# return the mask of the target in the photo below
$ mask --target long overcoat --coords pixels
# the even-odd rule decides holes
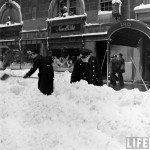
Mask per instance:
[[[81,59],[81,58],[77,60],[75,64],[74,65],[73,71],[71,75],[71,81],[69,82],[73,83],[71,82],[76,82],[81,80],[85,80],[89,83],[87,84],[91,84],[99,86],[103,85],[103,82],[101,70],[98,62],[95,57],[92,56],[90,57],[88,62],[83,62]]]
[[[50,95],[53,91],[53,85],[54,75],[54,71],[52,65],[52,61],[51,57],[44,57],[40,55],[38,55],[38,56],[34,58],[33,66],[26,75],[28,76],[26,77],[30,77],[37,69],[39,69],[38,78],[39,76],[38,84],[38,88],[43,94]]]

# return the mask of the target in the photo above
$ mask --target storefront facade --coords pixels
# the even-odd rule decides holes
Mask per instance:
[[[17,2],[10,0],[3,4],[0,10],[0,59],[1,63],[0,68],[6,69],[4,68],[9,67],[15,69],[20,69],[27,68],[31,67],[31,63],[32,61],[28,52],[29,51],[35,49],[39,50],[41,55],[47,55],[47,50],[46,52],[47,46],[47,42],[48,32],[46,28],[38,30],[37,29],[29,30],[25,30],[24,27],[24,23],[22,19],[21,7],[20,6]]]
[[[28,55],[27,51],[34,49],[39,50],[42,55],[48,55],[52,53],[59,58],[63,55],[67,59],[75,56],[77,58],[79,54],[79,50],[82,48],[86,48],[91,49],[98,60],[100,62],[104,77],[107,77],[107,59],[106,57],[108,41],[110,42],[109,55],[118,54],[116,53],[122,52],[126,62],[126,71],[124,75],[124,79],[130,81],[140,81],[141,78],[131,59],[132,58],[144,80],[148,81],[150,80],[149,63],[149,17],[150,9],[147,7],[150,1],[144,0],[142,6],[140,0],[135,1],[129,0],[106,0],[105,2],[101,0],[90,1],[84,0],[50,0],[52,1],[44,0],[44,4],[36,0],[33,1],[15,0],[10,0],[3,4],[0,10],[0,46],[2,50],[0,52],[3,58],[3,52],[7,49],[14,49],[15,52],[23,56],[19,58],[20,61],[24,61]],[[48,14],[36,19],[37,15],[41,16],[43,13]],[[3,29],[9,34],[3,34]]]
[[[105,57],[107,46],[107,30],[111,24],[107,22],[106,25],[100,25],[99,22],[95,23],[88,23],[90,19],[89,18],[90,13],[85,11],[85,0],[70,0],[72,1],[65,0],[61,1],[61,2],[57,0],[53,0],[49,3],[47,20],[45,19],[46,26],[43,28],[37,27],[41,29],[34,28],[30,29],[30,26],[36,26],[36,19],[34,21],[35,13],[31,21],[26,20],[22,20],[22,16],[28,16],[29,14],[20,13],[24,11],[24,6],[19,5],[23,4],[23,0],[19,3],[21,1],[16,2],[12,0],[7,1],[9,2],[3,4],[2,7],[11,5],[14,6],[14,11],[12,11],[11,15],[5,12],[8,12],[13,8],[7,7],[7,11],[1,8],[1,16],[11,16],[12,22],[16,22],[14,17],[19,18],[18,23],[22,23],[22,27],[20,31],[19,30],[19,35],[15,38],[9,34],[9,39],[8,38],[6,42],[4,38],[1,39],[1,44],[2,46],[6,45],[8,47],[14,47],[11,45],[17,45],[17,48],[13,51],[19,51],[17,55],[21,54],[19,60],[23,62],[27,60],[28,56],[27,51],[34,49],[38,49],[42,55],[48,55],[52,52],[59,57],[63,56],[69,58],[66,56],[72,57],[76,60],[79,54],[79,50],[83,48],[88,48],[93,51],[93,55],[97,56],[101,64],[105,60],[104,67],[104,74],[106,77],[106,61]],[[63,6],[67,6],[67,16],[61,16]],[[6,24],[7,21],[3,19],[5,17],[1,17],[1,25],[2,24]],[[38,4],[34,0],[33,6],[34,4],[33,10],[36,10],[34,6]],[[8,25],[6,29],[11,28],[11,25]],[[95,1],[95,5],[99,1]],[[13,13],[17,11],[19,13]],[[27,22],[29,22],[28,24],[27,26]],[[8,41],[10,39],[12,41]],[[30,8],[30,3],[29,6]],[[27,11],[27,6],[26,9]],[[25,67],[20,67],[23,68]]]
[[[87,48],[92,50],[94,56],[95,54],[98,58],[100,63],[102,64],[103,59],[105,61],[104,66],[104,76],[106,76],[106,59],[104,58],[107,46],[107,31],[105,27],[105,29],[99,24],[98,23],[94,24],[87,24],[87,14],[85,11],[85,5],[84,0],[76,0],[76,6],[74,9],[74,14],[70,14],[70,6],[72,6],[71,1],[69,1],[65,0],[63,4],[56,0],[52,0],[49,7],[48,17],[47,22],[48,28],[49,48],[49,50],[55,52],[60,50],[60,52],[65,51],[67,51],[68,55],[72,57],[72,56],[77,58],[79,54],[80,49]],[[63,12],[64,10],[63,6],[67,6],[66,8],[66,12]]]

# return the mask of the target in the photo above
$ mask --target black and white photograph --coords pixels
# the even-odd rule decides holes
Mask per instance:
[[[150,0],[0,0],[0,150],[130,150],[150,150]]]

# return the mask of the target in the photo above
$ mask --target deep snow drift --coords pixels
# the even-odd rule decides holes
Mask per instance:
[[[69,83],[70,77],[70,72],[65,72],[63,73],[55,73],[55,89],[53,94],[49,96],[46,96],[39,92],[37,88],[37,79],[33,78],[24,79],[19,77],[11,77],[4,81],[0,81],[0,150],[121,150],[126,149],[126,137],[150,137],[150,91],[146,92],[141,92],[137,89],[131,90],[123,89],[119,91],[116,91],[106,85],[101,87],[89,85],[84,81],[72,84]],[[18,71],[4,70],[8,73],[14,75],[24,75],[27,70]],[[1,70],[0,75],[3,73]],[[37,72],[33,75],[36,76]]]

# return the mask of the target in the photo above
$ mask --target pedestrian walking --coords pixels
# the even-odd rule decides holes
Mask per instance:
[[[38,69],[39,69],[38,78],[39,76],[38,83],[38,89],[45,95],[49,95],[53,93],[53,85],[54,75],[54,71],[52,65],[52,60],[51,56],[47,57],[41,56],[37,50],[33,50],[32,52],[31,50],[31,56],[33,59],[33,65],[31,69],[24,75],[24,78],[28,78],[29,77]]]
[[[96,86],[101,86],[103,85],[103,81],[102,77],[101,68],[97,60],[94,56],[91,56],[92,51],[88,49],[82,49],[80,52],[80,58],[78,59],[77,60],[74,65],[73,71],[71,75],[71,83],[76,82],[81,80],[85,80],[89,83],[88,84],[98,85]]]

